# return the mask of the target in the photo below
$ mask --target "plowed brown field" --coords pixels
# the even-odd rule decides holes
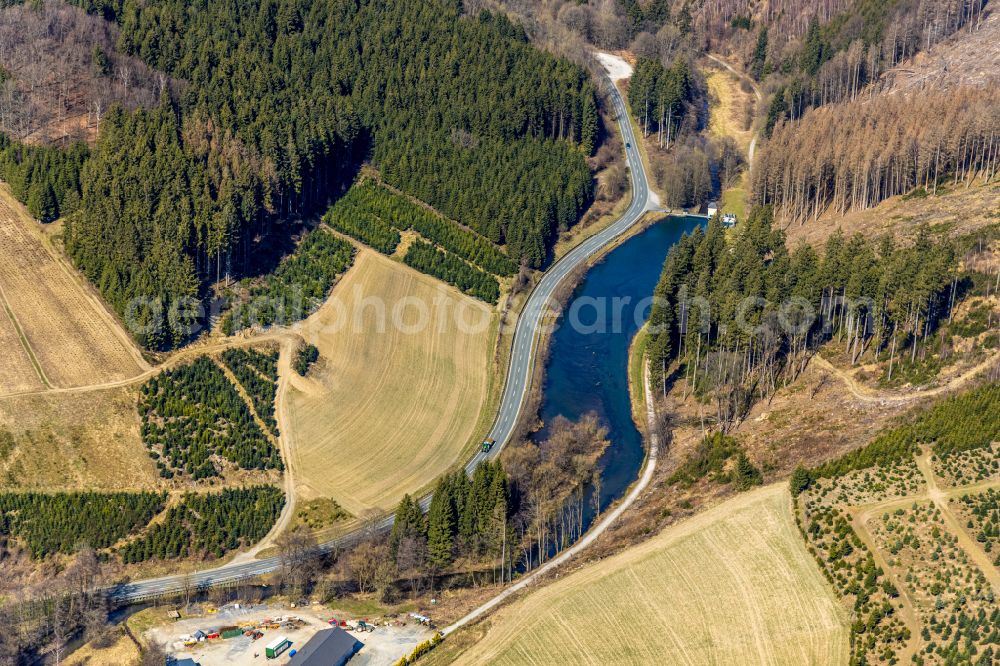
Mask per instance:
[[[139,374],[145,366],[138,352],[125,332],[83,280],[48,244],[22,206],[14,200],[4,185],[0,190],[0,336],[0,354],[5,361],[0,368],[0,394],[46,387],[64,388],[88,385],[123,379]]]

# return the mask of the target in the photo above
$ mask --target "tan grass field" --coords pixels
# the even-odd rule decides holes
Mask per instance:
[[[114,388],[70,393],[51,393],[0,398],[0,490],[107,490],[159,488],[160,480],[153,462],[142,445],[134,388]]]
[[[714,68],[706,72],[706,82],[711,100],[708,132],[710,136],[721,139],[726,136],[732,137],[745,155],[753,134],[750,128],[746,127],[747,111],[753,100],[752,93],[744,92],[740,87],[739,79],[726,70]]]
[[[90,642],[72,653],[63,663],[67,666],[130,666],[142,663],[141,656],[138,648],[132,640],[123,634],[106,648],[95,648]]]
[[[297,492],[302,501],[328,496],[357,517],[372,509],[391,509],[406,492],[413,493],[433,482],[442,472],[457,461],[473,437],[487,396],[496,318],[494,311],[431,278],[367,249],[361,249],[355,264],[334,289],[331,298],[302,327],[303,338],[319,347],[321,358],[306,379],[293,374],[282,407],[286,414],[283,426]],[[487,322],[473,331],[461,332],[453,320],[456,307],[466,314],[466,320]],[[419,307],[425,307],[427,325],[422,331],[417,329]],[[400,314],[403,327],[393,326],[393,313]],[[378,321],[386,322],[380,333]]]
[[[40,388],[46,384],[59,388],[75,387],[123,379],[139,374],[144,367],[141,358],[125,332],[73,269],[49,247],[22,206],[14,200],[4,185],[0,190],[0,314],[0,352],[6,361],[0,370],[0,394]],[[32,363],[32,355],[37,363],[37,370]]]
[[[739,496],[667,530],[648,541],[598,563],[587,566],[501,610],[492,620],[487,634],[456,661],[461,664],[527,665],[576,664],[824,664],[846,664],[848,659],[848,619],[808,552],[796,528],[786,484],[776,484]]]

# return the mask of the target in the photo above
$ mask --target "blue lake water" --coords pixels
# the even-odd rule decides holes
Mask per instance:
[[[628,350],[634,336],[649,314],[648,299],[637,315],[637,306],[651,297],[669,249],[686,233],[704,223],[704,217],[669,217],[626,241],[609,253],[603,262],[593,267],[579,285],[552,338],[540,413],[543,422],[547,424],[560,415],[575,421],[590,411],[596,412],[609,431],[610,445],[601,461],[602,470],[601,508],[620,497],[638,476],[644,457],[642,437],[633,422],[628,387]],[[596,325],[598,308],[606,314],[607,325],[603,328]],[[615,309],[621,312],[620,325],[615,326]],[[539,442],[547,436],[544,429],[535,437]],[[591,520],[588,497],[585,524]]]

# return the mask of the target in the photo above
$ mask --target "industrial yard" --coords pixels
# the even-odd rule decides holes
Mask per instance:
[[[172,612],[162,609],[156,611],[162,620],[143,634],[142,640],[162,644],[169,656],[177,660],[190,659],[202,666],[218,666],[266,664],[284,665],[289,663],[293,655],[320,631],[339,626],[364,645],[351,661],[352,665],[377,666],[392,664],[411,652],[417,644],[430,638],[434,632],[430,627],[408,616],[368,618],[355,618],[320,605],[301,607],[273,604],[246,605],[230,604],[217,609],[209,608],[198,609],[189,615],[182,611],[180,619],[171,619]],[[267,656],[267,647],[283,637],[291,643],[273,658]]]

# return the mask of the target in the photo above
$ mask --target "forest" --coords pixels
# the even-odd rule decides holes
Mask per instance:
[[[285,258],[273,272],[256,280],[246,280],[249,284],[244,297],[239,298],[222,320],[221,329],[227,335],[255,326],[265,328],[274,325],[290,325],[311,315],[327,297],[337,278],[353,264],[355,249],[350,243],[320,228],[306,233],[291,255]]]
[[[403,260],[410,267],[438,278],[454,286],[463,292],[491,304],[496,304],[499,298],[499,283],[495,277],[467,263],[453,254],[437,248],[426,242],[418,239],[411,244]]]
[[[143,529],[164,507],[166,500],[165,493],[139,492],[100,493],[96,492],[74,492],[70,493],[0,493],[0,535],[13,538],[24,545],[34,558],[39,559],[55,553],[72,554],[85,545],[95,549],[108,548],[124,538]]]
[[[429,580],[433,582],[443,576],[464,577],[475,585],[480,578],[495,583],[512,579],[516,567],[535,568],[579,538],[582,532],[585,489],[598,479],[597,462],[608,445],[607,431],[592,413],[574,424],[561,417],[556,419],[539,445],[525,441],[505,451],[502,460],[486,461],[476,468],[471,478],[460,468],[438,479],[428,512],[424,514],[416,500],[407,494],[397,506],[393,528],[388,538],[377,536],[358,544],[344,558],[345,572],[352,576],[361,592],[376,592],[384,598],[393,586],[417,592]]]
[[[710,140],[701,133],[704,118],[702,112],[708,105],[706,85],[687,49],[674,56],[669,67],[662,63],[671,61],[661,54],[665,49],[637,38],[638,53],[649,53],[638,57],[628,90],[629,105],[643,134],[656,149],[650,151],[651,168],[656,182],[664,197],[664,204],[673,207],[699,207],[713,195],[713,163],[727,161],[727,168],[717,173],[722,187],[727,186],[742,158],[726,161],[724,156],[734,152],[731,142]]]
[[[425,517],[416,502],[407,495],[397,507],[396,518],[389,540],[390,553],[402,571],[417,565],[434,572],[445,571],[460,553],[472,557],[480,557],[487,553],[498,558],[502,557],[509,513],[510,489],[502,464],[488,461],[478,467],[471,480],[462,470],[442,477],[437,483],[429,512]],[[513,540],[506,547],[513,549]]]
[[[499,276],[510,276],[517,272],[518,265],[500,249],[482,236],[457,224],[371,180],[365,180],[355,186],[331,208],[323,221],[354,236],[341,226],[350,225],[363,227],[374,242],[361,238],[357,238],[386,254],[390,254],[398,241],[398,233],[395,237],[396,243],[386,243],[384,247],[376,244],[391,233],[382,229],[387,225],[397,230],[413,230],[432,243],[489,273]],[[364,224],[359,224],[357,220],[364,220]],[[332,219],[338,220],[336,224],[331,223]]]
[[[759,153],[752,174],[752,191],[757,202],[774,205],[783,218],[800,223],[819,216],[830,208],[838,213],[873,207],[887,198],[916,190],[924,194],[937,194],[939,188],[967,187],[977,181],[988,183],[996,178],[1000,149],[1000,90],[993,88],[961,87],[947,90],[931,89],[915,94],[884,95],[816,108],[795,122],[777,122],[770,140]]]
[[[79,208],[81,195],[80,174],[82,166],[90,154],[85,144],[77,143],[68,149],[40,146],[28,146],[13,141],[0,131],[0,179],[8,184],[15,198],[25,205],[34,217],[44,222],[50,222],[61,216],[70,214]]]
[[[217,476],[222,472],[221,463],[225,460],[243,469],[283,469],[280,453],[257,425],[247,405],[218,365],[206,356],[200,356],[194,362],[164,372],[152,378],[141,387],[138,409],[142,422],[141,432],[144,443],[163,477],[172,478],[176,475],[186,475],[195,480]]]
[[[277,390],[278,372],[277,367],[279,352],[275,350],[262,351],[252,348],[234,348],[224,350],[221,356],[222,361],[233,374],[240,385],[251,399],[255,412],[267,426],[273,436],[278,437],[278,427],[275,417],[275,399]]]
[[[16,0],[0,1],[0,69],[0,132],[31,145],[56,145],[64,147],[94,139],[99,131],[103,114],[115,103],[129,109],[155,106],[163,77],[136,59],[122,54],[115,49],[117,25],[61,0],[35,0],[21,4]]]
[[[805,3],[795,0],[773,0],[764,4],[748,0],[705,0],[693,12],[694,29],[706,50],[729,52],[759,81],[766,82],[773,95],[766,131],[767,135],[779,118],[794,119],[803,116],[808,109],[831,103],[857,99],[870,84],[880,87],[892,81],[880,79],[885,72],[920,51],[927,50],[962,29],[977,29],[982,23],[987,0],[827,0]]]
[[[798,119],[809,109],[832,103],[857,99],[869,84],[876,84],[883,73],[922,50],[926,50],[963,28],[974,27],[982,21],[986,0],[901,0],[894,2],[875,0],[854,0],[839,12],[826,14],[830,17],[824,22],[818,14],[812,15],[800,40],[791,41],[762,26],[753,59],[765,61],[759,67],[762,79],[774,73],[783,83],[773,98],[766,128],[768,135],[779,118]],[[767,49],[771,39],[777,39],[778,43]]]
[[[280,514],[285,501],[284,493],[278,488],[268,485],[240,488],[228,488],[216,493],[199,494],[187,493],[181,503],[169,509],[164,520],[150,527],[138,538],[130,541],[118,550],[124,563],[129,564],[155,559],[200,558],[220,558],[228,552],[251,545],[259,541],[268,533]]]
[[[937,193],[941,186],[964,186],[995,178],[1000,122],[996,86],[958,87],[931,80],[910,91],[894,90],[894,66],[910,72],[909,59],[961,31],[974,32],[982,25],[987,0],[825,0],[819,4],[779,0],[761,5],[747,0],[708,0],[695,11],[695,25],[709,48],[729,53],[762,84],[766,102],[764,137],[752,175],[751,191],[756,203],[774,204],[781,220],[800,223],[831,210],[837,213],[869,208],[888,198],[913,191]]]
[[[805,244],[789,252],[783,232],[774,228],[772,207],[756,207],[729,241],[718,217],[680,240],[669,252],[655,292],[656,301],[650,313],[648,354],[657,391],[681,376],[701,395],[715,400],[718,421],[724,429],[743,416],[756,399],[769,396],[781,385],[797,377],[813,349],[834,337],[842,342],[852,365],[864,357],[889,361],[888,379],[904,353],[914,360],[954,306],[959,279],[955,267],[955,247],[952,239],[934,237],[923,227],[912,244],[902,245],[888,235],[875,240],[834,234],[820,251]],[[679,373],[668,379],[667,369],[673,361],[680,361]]]
[[[395,251],[401,240],[398,230],[373,213],[361,200],[357,192],[359,186],[355,186],[323,215],[322,219],[324,224],[365,244],[386,255],[390,255]]]
[[[66,247],[73,260],[123,316],[138,296],[170,312],[225,276],[253,274],[259,250],[272,234],[288,234],[281,222],[313,214],[348,187],[361,160],[370,159],[390,184],[428,203],[496,243],[505,243],[516,264],[523,259],[536,268],[545,262],[556,232],[574,224],[592,197],[593,184],[586,158],[601,137],[595,90],[583,68],[533,49],[522,29],[499,14],[463,16],[459,2],[260,0],[240,5],[161,0],[146,3],[101,0],[78,3],[88,11],[116,21],[119,31],[117,49],[168,75],[155,108],[127,111],[112,107],[103,117],[97,145],[79,172],[79,188],[57,183],[56,175],[30,175],[31,182],[49,183],[57,200],[69,201],[36,207],[46,217],[79,209],[67,226]],[[186,327],[165,324],[139,336],[141,344],[159,350],[181,345]],[[37,185],[39,201],[49,199],[49,184]]]
[[[692,115],[697,119],[697,110],[692,107],[696,97],[689,63],[683,58],[676,59],[671,67],[665,68],[659,60],[643,58],[637,61],[628,89],[629,104],[645,136],[656,132],[658,147],[668,146],[685,118]]]

